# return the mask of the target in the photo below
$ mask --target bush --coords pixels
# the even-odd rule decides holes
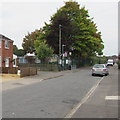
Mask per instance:
[[[120,69],[120,59],[117,63],[118,65],[118,69]]]

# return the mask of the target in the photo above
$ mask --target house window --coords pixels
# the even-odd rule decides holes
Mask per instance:
[[[8,50],[9,46],[9,41],[7,40],[5,40],[5,48],[7,48]]]
[[[19,63],[27,63],[27,61],[24,57],[20,57],[22,58],[19,58]]]
[[[9,58],[5,58],[5,67],[9,67]]]

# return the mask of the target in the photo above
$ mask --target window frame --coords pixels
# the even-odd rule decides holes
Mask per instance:
[[[5,48],[8,49],[9,49],[10,45],[10,41],[9,40],[5,40]]]

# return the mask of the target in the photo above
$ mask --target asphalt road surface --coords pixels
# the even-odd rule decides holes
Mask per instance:
[[[72,117],[73,118],[119,118],[118,109],[119,106],[118,101],[119,97],[118,99],[118,71],[117,66],[113,66],[115,67],[110,68],[110,75],[108,77],[104,77],[103,79],[97,87],[96,89],[86,102],[82,105],[80,107],[75,113]]]
[[[91,69],[89,68],[85,68],[87,69],[82,69],[76,72],[72,72],[58,78],[51,79],[25,86],[22,87],[22,84],[20,84],[21,87],[9,90],[3,91],[2,94],[2,117],[5,118],[64,118],[75,106],[79,104],[93,86],[95,86],[101,79],[105,80],[102,77],[96,76],[95,77],[91,76]],[[107,79],[107,77],[109,78],[111,76],[106,76]],[[114,68],[109,68],[112,69]]]

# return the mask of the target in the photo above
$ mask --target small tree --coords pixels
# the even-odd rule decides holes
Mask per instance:
[[[15,45],[13,45],[13,53],[18,56],[24,56],[25,55],[25,51],[22,49],[17,49],[19,48]]]
[[[53,53],[53,49],[52,48],[47,45],[49,44],[46,44],[46,41],[42,42],[38,40],[37,39],[34,43],[35,48],[38,59],[40,59],[42,63],[48,62],[49,58],[52,57]]]
[[[18,47],[15,45],[13,45],[13,52],[16,56],[17,55]]]
[[[18,53],[15,55],[20,56],[24,56],[25,55],[25,51],[22,49],[18,49],[16,53]]]

